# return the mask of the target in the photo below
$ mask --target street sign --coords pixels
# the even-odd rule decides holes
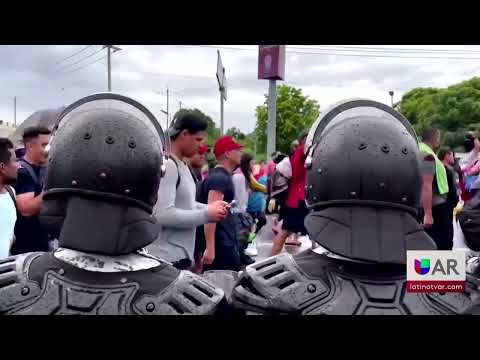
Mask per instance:
[[[217,55],[218,53],[217,60],[217,71],[216,75],[219,86],[219,89],[221,93],[221,95],[226,102],[227,98],[227,81],[225,73],[225,69],[223,65],[221,58],[220,53],[217,49]]]
[[[284,80],[285,70],[285,45],[259,45],[258,70],[258,79],[280,80]]]
[[[223,79],[222,94],[222,95],[225,101],[227,100],[227,79],[224,73]],[[225,72],[225,69],[224,70]]]
[[[220,54],[220,53],[217,49],[217,71],[216,75],[219,86],[221,89],[223,86],[224,80],[225,70],[223,66]]]
[[[225,74],[225,69],[223,66],[219,50],[217,50],[217,70],[216,75],[219,86],[220,98],[220,119],[221,127],[220,125],[221,135],[224,135],[224,99],[226,102],[227,96],[227,92],[226,88],[227,86],[227,82]]]

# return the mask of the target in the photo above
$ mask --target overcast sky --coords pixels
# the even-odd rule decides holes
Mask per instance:
[[[418,59],[391,57],[340,56],[340,54],[354,54],[355,51],[328,51],[309,45],[307,50],[287,45],[286,74],[284,83],[302,88],[304,94],[318,101],[322,110],[332,103],[350,97],[364,97],[390,104],[389,90],[395,90],[395,101],[400,100],[402,95],[411,88],[432,86],[443,87],[478,75],[480,68],[480,46],[384,46],[390,48],[435,50],[423,55],[417,52],[397,54],[376,52],[388,56],[421,56],[442,57],[438,59]],[[28,46],[2,46],[0,48],[0,119],[13,123],[13,97],[17,96],[17,123],[21,122],[36,110],[66,105],[85,95],[107,90],[107,75],[106,52],[99,46],[92,46],[67,59],[63,60],[86,47],[81,45],[63,46],[46,45]],[[217,46],[118,45],[123,49],[112,55],[112,90],[135,98],[143,103],[165,124],[165,116],[159,111],[166,108],[166,87],[170,89],[170,111],[177,111],[181,100],[184,107],[197,107],[209,115],[219,124],[219,97],[216,76]],[[224,45],[238,49],[226,49],[219,46],[228,81],[228,100],[225,104],[225,129],[235,126],[248,133],[253,130],[255,123],[255,107],[264,102],[264,95],[268,90],[268,81],[257,79],[258,47],[246,45]],[[443,49],[458,49],[472,51],[469,55],[438,53]],[[335,53],[339,55],[313,54],[298,54],[302,51]],[[468,57],[477,59],[444,59],[447,57]]]

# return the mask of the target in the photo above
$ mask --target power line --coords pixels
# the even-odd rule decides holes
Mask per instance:
[[[142,71],[138,71],[143,75],[146,75],[166,77],[181,77],[189,79],[198,78],[208,78],[208,79],[212,78],[211,76],[203,75],[188,75],[169,73],[156,73],[140,70]]]
[[[364,57],[372,57],[395,58],[418,59],[429,59],[450,60],[448,59],[457,60],[480,60],[480,57],[445,57],[435,56],[437,57],[429,56],[403,56],[395,55],[373,54],[361,54],[363,53],[350,54],[339,53],[323,52],[294,51],[287,49],[286,52],[292,54],[317,55],[345,56]],[[249,48],[250,49],[222,46],[198,45],[192,45],[194,46],[210,48],[215,49],[221,48],[227,50],[252,51],[257,51],[257,49]]]
[[[76,55],[79,54],[88,48],[92,46],[93,45],[89,45],[85,47],[69,56],[55,63],[58,64],[59,64],[64,61],[69,59],[70,58],[71,58]]]
[[[73,69],[70,70],[63,73],[62,73],[63,75],[75,72],[89,66],[106,58],[108,56],[106,55],[103,56],[97,59],[92,62],[86,64],[77,68]]]
[[[377,52],[383,52],[406,53],[436,53],[443,54],[441,53],[464,54],[476,54],[480,53],[480,50],[466,49],[435,49],[413,48],[401,48],[381,47],[359,46],[348,46],[326,45],[322,45],[314,47],[291,46],[289,45],[290,48],[310,50],[320,50],[324,49],[338,51],[354,51]]]
[[[84,57],[77,61],[73,63],[68,64],[61,70],[64,70],[69,67],[77,64],[93,56],[103,50],[103,48],[101,48],[96,51],[92,53],[85,57]]]

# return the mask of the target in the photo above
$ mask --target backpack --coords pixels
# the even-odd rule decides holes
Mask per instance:
[[[245,212],[233,212],[232,215],[234,216],[236,229],[236,237],[239,245],[242,249],[248,246],[248,240],[249,236],[252,231],[253,226],[255,223],[253,217],[249,214]]]
[[[269,197],[274,199],[281,203],[285,200],[288,191],[289,183],[289,179],[286,177],[276,169],[272,174],[268,180],[268,191]]]

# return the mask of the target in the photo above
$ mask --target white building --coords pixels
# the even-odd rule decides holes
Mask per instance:
[[[16,128],[13,123],[9,123],[4,120],[0,120],[0,137],[9,137],[14,132]]]

